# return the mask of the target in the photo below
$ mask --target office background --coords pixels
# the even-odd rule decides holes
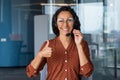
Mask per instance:
[[[69,5],[73,8],[74,8],[76,12],[79,17],[81,24],[81,30],[84,35],[84,38],[88,41],[90,49],[91,58],[94,64],[95,69],[90,79],[93,80],[119,80],[120,78],[120,26],[120,8],[119,10],[120,4],[120,0],[0,0],[0,68],[10,68],[14,69],[13,68],[21,70],[20,67],[25,70],[25,68],[35,56],[38,49],[41,45],[44,40],[47,39],[54,37],[51,27],[51,20],[52,16],[56,10],[57,9],[61,6],[65,5]],[[46,20],[45,26],[44,23],[39,22],[36,21],[35,17],[37,17],[39,21],[40,20],[42,19],[45,23]],[[37,41],[39,44],[36,43],[36,37],[38,37],[40,41]],[[48,16],[44,18],[40,18],[41,15]],[[37,77],[39,78],[32,79],[35,80],[40,79],[41,75]],[[5,80],[5,77],[1,77],[0,80],[4,79]],[[0,73],[0,74],[4,73],[4,71]],[[24,79],[29,80],[29,78]],[[25,74],[25,72],[22,73]],[[40,25],[35,25],[38,24]]]

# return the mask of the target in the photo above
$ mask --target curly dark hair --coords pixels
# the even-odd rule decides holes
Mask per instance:
[[[79,19],[74,10],[69,6],[63,6],[57,10],[53,16],[52,21],[52,29],[55,35],[58,36],[59,36],[59,32],[57,24],[57,18],[60,12],[65,11],[67,11],[71,13],[73,17],[74,21],[74,24],[73,29],[74,29],[80,30],[80,26],[81,26]],[[73,32],[71,35],[73,36]]]

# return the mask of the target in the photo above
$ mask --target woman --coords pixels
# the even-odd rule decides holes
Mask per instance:
[[[75,12],[72,8],[68,6],[64,6],[57,10],[55,14],[53,15],[52,22],[52,27],[54,34],[55,32],[56,37],[52,39],[45,42],[42,46],[36,57],[35,57],[27,67],[27,71],[26,69],[27,74],[29,77],[33,77],[37,75],[38,75],[39,71],[43,69],[44,66],[47,62],[47,72],[48,72],[47,76],[47,80],[81,80],[82,75],[83,76],[88,77],[92,74],[93,70],[93,65],[90,59],[89,50],[87,42],[83,39],[83,36],[81,32],[80,31],[80,23],[78,17]]]

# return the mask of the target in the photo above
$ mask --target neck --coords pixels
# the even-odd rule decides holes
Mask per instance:
[[[68,45],[69,45],[72,38],[71,36],[59,36],[59,38],[61,42],[65,49],[67,49]]]
[[[68,42],[69,43],[71,41],[72,37],[70,36],[62,36],[60,35],[59,37],[62,42]]]

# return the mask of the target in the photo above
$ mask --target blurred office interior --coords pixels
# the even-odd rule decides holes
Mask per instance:
[[[79,17],[81,24],[81,31],[84,35],[84,39],[86,39],[89,45],[90,49],[91,60],[92,60],[95,69],[93,73],[90,77],[89,80],[120,80],[120,14],[120,8],[119,10],[120,4],[120,0],[0,0],[0,80],[14,80],[12,79],[21,80],[44,80],[40,78],[43,76],[41,75],[45,72],[41,73],[37,78],[28,79],[25,73],[25,68],[35,56],[44,40],[53,38],[55,36],[54,35],[51,28],[51,22],[52,16],[54,13],[59,7],[68,5],[72,7],[76,12]],[[22,77],[24,78],[22,78],[18,77],[18,75]]]

